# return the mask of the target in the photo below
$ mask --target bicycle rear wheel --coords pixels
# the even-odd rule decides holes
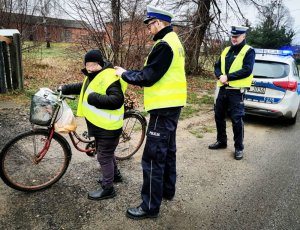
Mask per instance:
[[[54,133],[48,150],[45,155],[40,161],[36,161],[38,153],[44,148],[49,134],[48,130],[42,129],[37,129],[20,134],[6,144],[0,154],[0,161],[1,165],[0,170],[0,176],[7,185],[17,190],[24,191],[37,191],[49,187],[59,180],[65,173],[71,159],[71,152],[69,144],[61,135]]]
[[[115,151],[115,155],[117,160],[123,160],[128,159],[132,156],[138,151],[142,144],[144,140],[146,131],[146,127],[147,123],[145,118],[139,113],[135,111],[127,111],[124,115],[124,121],[122,134],[121,134],[119,143],[116,150]]]

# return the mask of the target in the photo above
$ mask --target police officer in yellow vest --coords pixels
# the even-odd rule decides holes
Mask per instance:
[[[99,200],[111,198],[115,196],[115,192],[113,182],[122,182],[122,177],[118,169],[114,154],[114,152],[118,144],[120,135],[122,131],[124,110],[124,95],[127,85],[128,84],[119,78],[116,74],[112,64],[106,61],[99,50],[91,50],[86,53],[84,62],[85,67],[82,71],[86,77],[83,82],[64,85],[61,89],[63,94],[71,94],[80,95],[78,103],[77,116],[85,117],[89,136],[94,136],[95,138],[97,158],[101,168],[102,174],[102,178],[97,181],[102,184],[100,189],[88,193],[88,199]]]
[[[174,32],[170,23],[173,16],[170,12],[156,8],[151,6],[147,6],[147,17],[144,21],[155,42],[142,70],[135,70],[127,71],[120,67],[115,67],[117,75],[122,76],[123,80],[131,84],[144,87],[144,109],[150,113],[150,119],[147,132],[147,138],[142,158],[143,178],[143,184],[141,192],[142,202],[138,207],[128,208],[127,213],[127,217],[135,219],[154,218],[158,216],[162,199],[172,200],[175,194],[176,172],[176,131],[181,109],[186,103],[187,91],[185,72],[185,59],[183,47],[176,33]]]
[[[224,49],[219,59],[215,64],[215,75],[218,79],[217,85],[219,88],[219,94],[218,94],[215,106],[215,119],[217,130],[217,139],[216,143],[209,145],[209,149],[222,149],[227,147],[226,122],[226,115],[228,112],[232,122],[234,137],[234,143],[235,151],[234,156],[236,160],[241,160],[243,157],[244,146],[243,142],[244,136],[244,127],[243,118],[245,114],[244,109],[244,104],[243,102],[245,90],[251,86],[253,76],[252,74],[255,57],[255,52],[253,48],[246,44],[245,38],[248,27],[240,26],[232,26],[231,31],[231,46]]]

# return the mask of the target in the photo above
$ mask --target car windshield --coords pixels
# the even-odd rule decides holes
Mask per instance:
[[[259,61],[257,59],[254,65],[253,74],[255,78],[282,78],[288,76],[289,72],[289,65],[284,63],[277,62],[263,61]]]

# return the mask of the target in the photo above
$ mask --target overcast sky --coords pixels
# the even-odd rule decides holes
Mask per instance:
[[[300,45],[300,1],[298,0],[285,0],[283,1],[285,5],[290,11],[291,16],[294,18],[294,29],[296,33],[295,40],[294,38],[294,43]]]
[[[300,45],[300,0],[283,0],[283,4],[289,9],[291,17],[295,20],[294,21],[293,28],[296,33],[295,38],[294,36],[293,44],[297,44]],[[245,12],[245,16],[251,21],[254,26],[257,22],[255,19],[257,17],[257,13],[255,10],[255,8],[253,11],[248,9],[249,10],[243,11]]]

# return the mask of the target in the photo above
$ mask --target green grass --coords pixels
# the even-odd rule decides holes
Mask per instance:
[[[76,115],[78,103],[78,97],[74,100],[67,100],[68,105],[69,105],[72,110],[74,114],[75,115]]]
[[[184,107],[181,112],[180,116],[180,120],[182,120],[193,117],[195,113],[199,112],[200,110],[200,108],[197,108],[191,105],[188,105]]]
[[[211,95],[204,95],[199,99],[198,103],[201,105],[202,104],[211,104],[211,106],[214,102],[214,97]]]
[[[198,138],[203,138],[204,134],[206,133],[210,133],[214,132],[215,128],[214,127],[206,126],[202,126],[204,127],[199,127],[196,129],[189,130],[189,132]]]
[[[46,44],[42,43],[31,49],[26,49],[26,47],[31,46],[34,44],[31,42],[25,42],[23,46],[25,51],[22,53],[23,57],[28,58],[41,58],[39,59],[46,58],[72,58],[72,55],[69,50],[73,45],[69,43],[51,43],[51,47],[50,48],[46,48]]]

